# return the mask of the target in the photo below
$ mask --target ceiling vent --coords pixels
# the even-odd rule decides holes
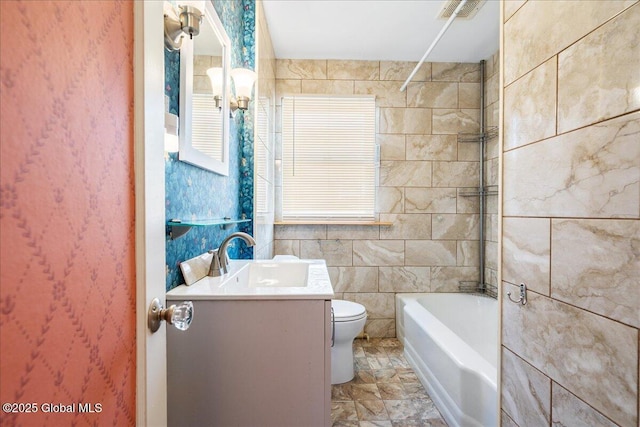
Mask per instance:
[[[483,6],[486,0],[468,0],[459,12],[455,19],[470,19],[474,17],[477,13],[479,9]],[[438,17],[440,19],[447,19],[451,17],[458,6],[462,0],[447,0],[443,6]]]

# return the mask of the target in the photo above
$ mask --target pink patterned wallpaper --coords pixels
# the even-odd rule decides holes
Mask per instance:
[[[133,140],[133,7],[131,1],[0,1],[0,239],[0,404],[0,426],[134,425],[135,421],[135,290]]]

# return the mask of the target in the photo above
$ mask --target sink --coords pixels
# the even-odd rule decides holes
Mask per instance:
[[[181,285],[173,289],[166,294],[167,300],[213,300],[228,299],[241,300],[264,299],[332,299],[334,295],[333,290],[325,261],[316,259],[280,259],[264,260],[230,260],[228,273],[218,277],[205,277],[188,286]]]
[[[306,287],[308,282],[309,263],[303,262],[256,262],[248,264],[248,286],[252,288],[259,287]]]

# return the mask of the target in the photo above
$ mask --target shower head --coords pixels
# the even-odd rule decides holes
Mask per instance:
[[[474,17],[477,13],[479,9],[483,6],[486,0],[468,0],[466,3],[458,13],[455,19],[470,19]],[[438,16],[439,19],[446,19],[450,18],[462,0],[446,0]]]

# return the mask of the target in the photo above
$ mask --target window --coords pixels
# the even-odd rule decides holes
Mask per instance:
[[[282,98],[282,216],[283,221],[308,220],[373,220],[375,209],[376,165],[377,149],[375,141],[375,96],[295,96]]]
[[[192,147],[215,159],[219,159],[222,152],[222,128],[221,113],[215,106],[215,102],[210,93],[193,93],[192,104]]]

